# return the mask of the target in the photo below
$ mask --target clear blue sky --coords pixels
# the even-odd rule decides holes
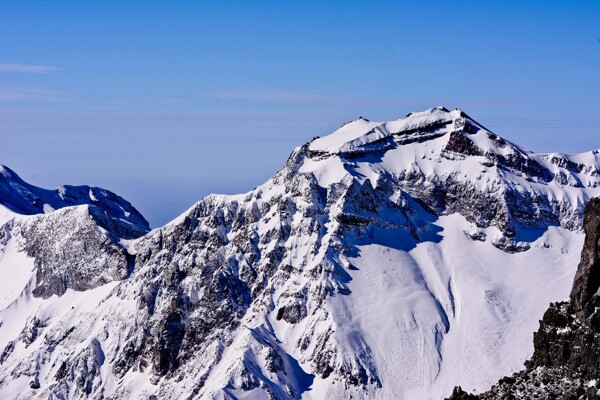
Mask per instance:
[[[483,124],[508,139],[536,151],[580,152],[600,147],[600,1],[345,1],[262,2],[158,1],[0,1],[0,162],[16,170],[26,181],[45,187],[82,183],[107,187],[131,201],[156,227],[167,222],[208,193],[244,193],[269,178],[282,165],[292,149],[317,135],[323,135],[359,115],[376,120],[396,119],[411,111],[437,106],[460,107]]]

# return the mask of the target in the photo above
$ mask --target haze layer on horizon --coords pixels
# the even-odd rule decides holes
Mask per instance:
[[[600,148],[600,1],[560,2],[472,2],[256,2],[128,1],[79,2],[1,1],[0,6],[0,164],[6,164],[32,184],[50,188],[65,184],[87,184],[109,188],[133,203],[155,227],[166,223],[208,193],[239,193],[248,191],[274,174],[295,147],[318,135],[327,135],[345,121],[362,116],[374,120],[389,120],[435,106],[458,107],[498,134],[533,151],[571,153]]]

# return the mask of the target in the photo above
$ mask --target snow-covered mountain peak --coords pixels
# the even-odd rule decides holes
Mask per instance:
[[[356,157],[362,154],[372,154],[378,152],[384,152],[391,148],[416,142],[422,142],[452,133],[472,136],[468,141],[463,140],[463,147],[470,141],[478,142],[467,145],[472,149],[462,149],[466,151],[470,151],[474,154],[487,152],[502,154],[520,152],[519,148],[493,134],[458,108],[452,111],[440,106],[420,112],[409,112],[405,118],[386,122],[376,122],[361,118],[347,123],[331,134],[314,140],[309,144],[309,149],[316,157],[325,157],[329,155],[339,155],[343,157]]]
[[[347,123],[331,134],[324,137],[315,139],[310,145],[310,149],[314,151],[326,151],[331,153],[335,153],[345,145],[350,142],[354,141],[363,137],[379,126],[380,122],[372,122],[361,117],[353,121]]]
[[[129,202],[112,192],[101,188],[84,185],[80,186],[65,185],[53,190],[44,189],[31,185],[19,177],[16,172],[5,166],[0,166],[0,205],[18,215],[48,214],[64,207],[87,205],[99,208],[110,218],[130,226],[131,234],[137,237],[143,234],[149,230],[149,224],[145,219]]]
[[[460,109],[450,112],[446,109],[442,107],[427,110],[423,112],[413,113],[409,113],[406,118],[388,122],[379,122],[371,121],[362,117],[347,123],[331,134],[314,140],[310,144],[309,149],[314,152],[320,154],[348,154],[361,148],[383,140],[392,136],[404,133],[409,133],[406,131],[423,131],[437,127],[440,124],[447,124],[461,114]]]
[[[141,237],[149,231],[148,222],[130,203],[113,193],[101,188],[86,186],[62,186],[55,190],[47,190],[28,184],[7,166],[0,166],[0,275],[8,278],[6,282],[0,283],[0,309],[18,300],[22,290],[36,297],[46,298],[53,295],[62,295],[69,289],[80,291],[88,290],[127,277],[130,272],[131,259],[121,242]]]
[[[532,349],[528,336],[549,302],[567,296],[581,241],[582,209],[588,198],[600,195],[600,157],[593,152],[578,155],[538,154],[524,150],[489,131],[461,111],[438,107],[391,122],[374,122],[361,118],[346,124],[332,134],[295,148],[280,172],[245,195],[208,195],[175,220],[134,240],[124,240],[102,226],[118,220],[94,206],[100,195],[79,193],[90,204],[17,219],[0,227],[0,273],[20,264],[17,290],[0,291],[0,398],[55,398],[310,399],[440,399],[456,385],[479,389],[520,366]],[[0,188],[14,194],[13,179]],[[53,194],[62,202],[71,188]]]
[[[527,250],[528,245],[518,242],[529,235],[520,232],[556,225],[578,230],[582,225],[583,206],[590,197],[600,193],[600,158],[595,151],[575,155],[555,154],[538,154],[522,148],[490,131],[460,109],[449,111],[442,106],[420,112],[409,113],[405,118],[387,122],[374,122],[360,119],[345,125],[330,135],[315,139],[294,152],[283,170],[314,177],[319,186],[329,191],[333,187],[348,187],[349,182],[363,183],[368,180],[371,187],[379,191],[384,187],[396,187],[397,191],[414,198],[438,214],[460,213],[479,228],[494,226],[503,233],[493,241],[498,247],[511,251]]]

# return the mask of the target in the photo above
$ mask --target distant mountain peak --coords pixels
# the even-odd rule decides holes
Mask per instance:
[[[362,117],[344,124],[337,130],[329,135],[320,137],[312,141],[309,147],[311,151],[323,154],[349,154],[360,151],[360,149],[368,147],[370,152],[376,143],[381,143],[384,150],[393,140],[398,144],[411,142],[415,137],[424,138],[434,133],[436,137],[453,131],[459,132],[474,133],[479,130],[486,130],[483,126],[472,119],[460,109],[449,111],[446,107],[440,106],[420,112],[411,112],[404,118],[386,122],[371,121]]]
[[[105,189],[85,185],[77,186],[65,185],[53,190],[44,189],[32,185],[26,182],[7,166],[0,165],[0,204],[15,213],[25,215],[46,214],[65,207],[84,205],[88,205],[100,208],[107,213],[109,217],[119,220],[130,225],[138,231],[138,236],[150,230],[148,222],[129,202],[112,192]]]

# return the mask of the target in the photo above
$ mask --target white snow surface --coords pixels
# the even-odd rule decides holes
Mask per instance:
[[[291,273],[278,270],[267,279],[264,297],[256,298],[224,341],[207,342],[203,352],[194,355],[181,378],[153,376],[150,368],[133,367],[122,377],[117,377],[111,368],[131,331],[146,318],[139,301],[147,273],[162,264],[164,251],[134,271],[131,277],[83,292],[71,291],[45,299],[33,297],[30,289],[35,282],[33,260],[20,251],[15,237],[0,246],[0,353],[12,340],[15,348],[0,369],[0,398],[49,398],[61,360],[82,357],[100,371],[92,383],[105,397],[143,399],[153,394],[161,398],[268,399],[266,388],[277,398],[315,399],[441,399],[449,395],[455,385],[474,392],[484,391],[502,377],[522,369],[523,363],[533,352],[532,335],[549,303],[568,297],[584,240],[578,213],[589,198],[600,195],[600,157],[597,151],[574,155],[532,153],[497,137],[459,111],[437,107],[393,122],[371,122],[361,118],[345,125],[331,135],[313,140],[293,177],[295,194],[285,185],[286,167],[272,179],[243,196],[209,196],[164,227],[135,240],[121,241],[129,252],[141,255],[153,244],[172,234],[202,206],[224,209],[225,219],[232,208],[247,215],[259,209],[261,217],[246,224],[256,237],[265,238],[259,249],[263,255],[282,247],[285,251],[280,266],[291,265]],[[419,184],[426,188],[434,177],[468,183],[481,192],[498,193],[507,189],[536,194],[564,207],[564,220],[539,229],[517,226],[515,239],[530,246],[528,251],[509,253],[496,247],[493,240],[507,236],[502,227],[493,222],[485,226],[455,211],[436,215],[412,200],[398,200],[404,207],[411,203],[411,213],[382,208],[370,223],[357,230],[343,230],[344,197],[335,195],[337,186],[349,191],[352,182],[368,183],[378,192],[383,177],[420,176]],[[545,181],[487,164],[486,158],[492,153],[506,158],[521,154],[552,172],[554,178]],[[210,226],[207,218],[197,217],[198,232],[219,236],[226,244],[219,251],[223,258],[237,255],[234,245],[244,231],[229,225]],[[468,137],[485,155],[444,154],[451,133],[464,127],[467,120],[474,128]],[[318,187],[327,192],[328,200],[320,230],[308,228],[315,209],[310,188],[313,177]],[[277,317],[278,309],[295,301],[304,303],[307,315],[293,324]],[[205,283],[191,273],[182,283],[194,304],[203,299]],[[28,345],[18,338],[34,318],[43,320],[44,330]],[[0,229],[10,230],[9,221],[23,217],[0,206]],[[273,351],[280,355],[286,373],[270,371],[267,361]],[[285,224],[294,233],[282,243],[268,238]],[[319,356],[326,354],[333,369],[328,375],[317,370]],[[280,206],[287,197],[294,201],[297,212],[284,217]],[[251,268],[260,274],[269,261],[264,258],[248,268],[248,261],[240,262],[238,269]],[[367,384],[351,384],[341,370],[360,377],[364,370]],[[31,377],[22,371],[35,368],[41,388],[30,390]],[[50,352],[44,343],[59,338],[71,327],[73,331]],[[245,391],[249,374],[264,382]],[[69,398],[85,398],[71,385],[66,392]],[[193,393],[198,375],[206,378],[203,388]],[[465,233],[481,232],[482,240],[475,240]],[[340,252],[340,241],[353,252]],[[404,228],[413,222],[417,233]],[[193,250],[200,258],[207,250]]]
[[[337,297],[331,303],[330,312],[336,316],[340,346],[351,349],[369,347],[382,381],[382,389],[368,394],[365,398],[398,399],[442,399],[450,394],[455,385],[475,391],[486,390],[501,377],[522,369],[523,362],[533,353],[532,332],[537,331],[538,320],[551,302],[568,295],[582,244],[582,235],[560,229],[552,229],[534,243],[530,251],[518,254],[504,253],[490,244],[471,241],[461,231],[470,225],[462,217],[454,215],[440,218],[443,239],[440,243],[424,242],[408,252],[382,243],[376,243],[360,246],[360,257],[351,261],[360,270],[351,272],[350,295]],[[322,392],[306,392],[306,398],[344,398],[328,383],[322,384],[317,377],[315,384]],[[284,334],[286,341],[293,343],[294,339]]]

